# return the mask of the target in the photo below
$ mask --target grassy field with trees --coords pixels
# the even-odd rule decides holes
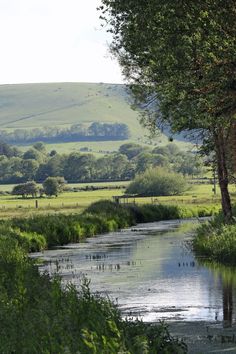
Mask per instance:
[[[25,198],[18,196],[11,195],[11,191],[14,186],[12,185],[2,185],[0,191],[0,210],[2,218],[15,216],[13,215],[24,216],[30,214],[40,214],[60,212],[68,214],[69,213],[79,213],[95,201],[107,199],[112,200],[114,196],[121,197],[125,195],[125,190],[129,182],[122,182],[79,184],[70,184],[71,191],[65,191],[57,197],[47,197],[37,198],[38,204],[36,209],[36,199],[31,197]],[[212,190],[213,186],[212,184],[192,184],[190,189],[181,195],[170,196],[146,197],[143,196],[137,197],[130,196],[127,200],[127,197],[119,199],[121,203],[152,204],[166,204],[187,206],[193,206],[198,205],[202,207],[207,206],[214,207],[217,212],[220,207],[220,194],[218,188],[215,195]],[[233,194],[235,193],[235,187],[233,184],[230,189]]]

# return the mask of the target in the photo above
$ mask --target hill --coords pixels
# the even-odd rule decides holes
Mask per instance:
[[[98,83],[44,83],[42,84],[28,84],[6,85],[0,85],[0,129],[11,131],[17,129],[30,129],[46,127],[53,127],[64,128],[69,127],[74,124],[90,124],[94,122],[111,123],[125,123],[128,127],[131,133],[130,140],[141,143],[149,143],[147,138],[148,132],[139,123],[139,113],[131,109],[131,98],[128,89],[125,85]],[[168,140],[165,135],[161,135],[155,141],[161,144],[166,144]],[[106,150],[106,142],[104,148]]]

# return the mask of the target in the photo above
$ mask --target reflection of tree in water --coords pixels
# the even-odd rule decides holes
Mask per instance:
[[[232,326],[233,314],[233,291],[232,282],[225,281],[223,278],[223,315],[224,327],[228,327]]]
[[[236,312],[236,306],[234,309],[234,302],[236,304],[234,300],[236,295],[236,268],[232,267],[228,267],[219,264],[201,260],[198,260],[198,263],[210,269],[217,278],[221,280],[222,286],[222,295],[223,317],[223,327],[231,327],[234,320],[235,320],[234,315]],[[216,321],[218,317],[216,313]]]

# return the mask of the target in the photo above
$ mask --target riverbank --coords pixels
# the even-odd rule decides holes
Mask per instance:
[[[203,257],[211,261],[221,263],[227,265],[236,266],[236,226],[235,222],[230,224],[225,224],[221,214],[217,214],[213,219],[202,225],[196,230],[196,236],[193,242],[193,247],[195,252],[198,256]]]
[[[172,335],[182,339],[187,344],[188,348],[188,354],[221,354],[225,353],[230,354],[236,354],[236,326],[231,327],[227,328],[223,328],[221,322],[208,322],[204,321],[192,322],[187,321],[181,322],[177,321],[168,323],[170,332],[172,333]]]
[[[215,207],[209,207],[195,206],[191,208],[182,206],[162,205],[163,204],[154,205],[150,204],[144,205],[137,205],[133,204],[123,205],[117,204],[108,200],[96,202],[92,204],[81,214],[73,214],[35,215],[27,218],[13,218],[6,221],[1,221],[0,226],[0,231],[12,234],[30,252],[37,251],[57,246],[61,246],[70,243],[80,242],[86,238],[99,234],[114,231],[134,225],[141,222],[150,222],[162,220],[181,219],[195,217],[212,216],[215,212]]]
[[[171,337],[168,331],[164,325],[152,326],[137,322],[131,322],[123,321],[117,308],[107,299],[91,294],[87,280],[83,280],[80,291],[70,284],[63,288],[59,276],[50,277],[46,274],[40,274],[34,262],[28,258],[27,254],[17,240],[6,235],[1,235],[0,240],[0,341],[0,352],[5,354],[16,353],[44,354],[51,353],[63,354],[68,353],[75,354],[79,352],[86,354],[93,354],[97,353],[112,354],[122,353],[135,354],[143,352],[150,353],[165,353],[170,354],[174,353],[185,354],[187,349],[183,343]]]
[[[120,352],[135,354],[139,352],[154,353],[164,352],[170,354],[177,352],[181,354],[186,352],[186,347],[184,343],[174,339],[163,325],[153,326],[137,322],[126,322],[121,319],[121,314],[111,302],[101,297],[92,295],[85,282],[80,291],[71,285],[61,286],[61,280],[57,277],[50,278],[46,273],[40,275],[36,266],[32,260],[28,259],[27,252],[62,245],[72,241],[77,242],[82,240],[86,237],[132,225],[139,221],[153,221],[157,219],[170,219],[191,216],[210,215],[211,210],[194,208],[193,210],[176,207],[161,206],[122,206],[109,202],[100,202],[94,204],[81,215],[64,216],[60,215],[17,219],[1,222],[0,227],[0,319],[4,325],[0,329],[0,352],[7,353],[17,352],[42,353],[54,352],[59,353],[75,353],[79,350],[84,354],[102,353],[107,354],[116,354]]]

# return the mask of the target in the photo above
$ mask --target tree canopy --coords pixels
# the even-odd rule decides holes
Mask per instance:
[[[136,98],[136,102],[146,113],[143,117],[144,123],[151,128],[155,128],[163,123],[171,126],[173,131],[189,131],[200,134],[204,145],[213,149],[216,156],[218,174],[222,197],[222,206],[225,217],[230,218],[232,214],[228,186],[228,172],[226,162],[226,157],[232,149],[228,143],[231,132],[235,127],[236,99],[236,5],[234,0],[225,1],[219,0],[196,1],[182,0],[128,0],[124,1],[102,0],[101,17],[108,23],[108,31],[113,33],[112,51],[118,58],[121,65]]]

